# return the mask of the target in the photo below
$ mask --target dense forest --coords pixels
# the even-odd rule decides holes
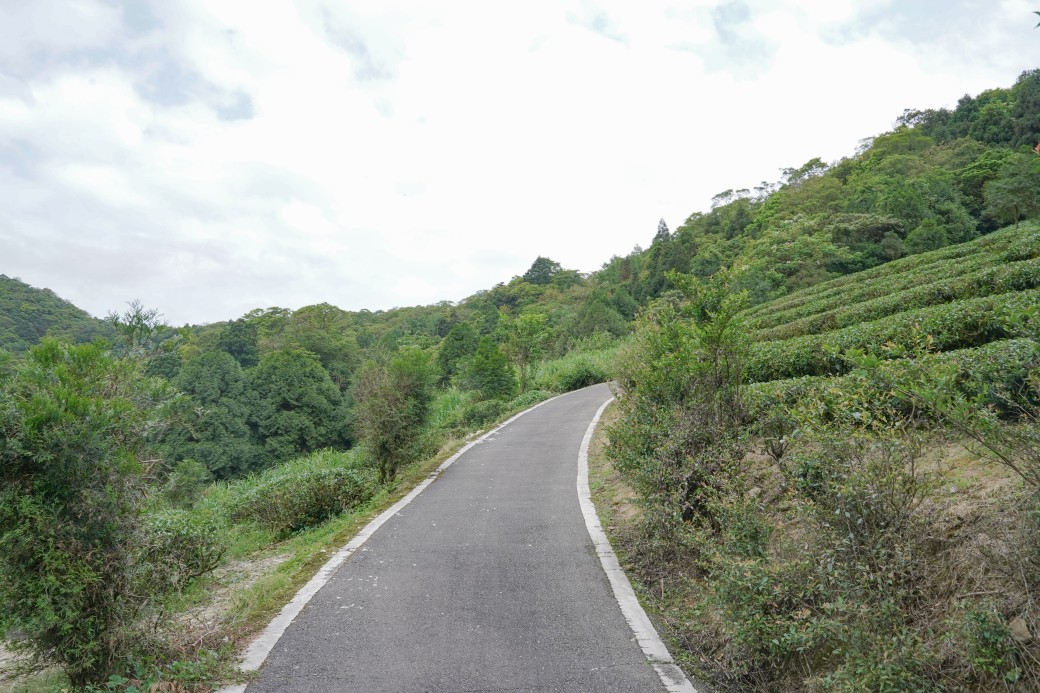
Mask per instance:
[[[482,426],[555,393],[618,378],[621,420],[612,431],[611,455],[643,495],[654,561],[711,577],[717,569],[698,542],[718,539],[729,518],[749,519],[739,552],[718,560],[756,561],[768,583],[768,520],[736,511],[755,502],[739,463],[755,441],[787,446],[794,430],[826,432],[804,444],[803,451],[835,443],[833,381],[921,348],[930,372],[884,372],[909,391],[928,392],[925,377],[959,378],[940,355],[970,348],[973,367],[993,377],[975,388],[956,386],[964,401],[928,400],[938,411],[977,404],[1009,420],[1037,403],[1005,398],[1000,388],[1021,386],[1037,375],[1033,325],[1038,285],[1033,220],[1040,209],[1040,70],[1032,70],[1010,86],[963,97],[953,109],[903,112],[893,130],[865,140],[855,154],[831,164],[815,158],[751,189],[726,190],[672,232],[662,219],[650,242],[586,275],[539,256],[525,273],[456,302],[381,311],[346,311],[325,303],[293,310],[267,306],[221,323],[175,328],[137,301],[99,321],[49,292],[0,275],[0,557],[0,601],[14,606],[0,617],[0,629],[26,635],[13,645],[63,666],[72,685],[83,687],[131,674],[142,660],[151,664],[136,677],[204,685],[184,674],[183,661],[227,661],[218,637],[244,627],[241,614],[188,650],[172,646],[172,635],[149,627],[223,562],[307,533],[338,516],[363,511],[393,494],[407,470]],[[772,629],[763,655],[749,633],[727,634],[726,665],[693,666],[722,685],[762,686],[848,682],[842,668],[881,657],[864,637],[842,651],[826,638],[784,650]],[[1001,678],[1030,681],[1029,650],[1006,645],[1005,659],[970,680],[984,688]],[[969,420],[935,413],[925,425],[909,394],[875,419],[902,428]],[[810,489],[817,507],[833,499],[821,490],[834,469],[812,468],[818,476],[789,477],[791,488]],[[1004,639],[1011,607],[997,605],[972,617]],[[888,535],[862,547],[880,571],[897,551]],[[733,600],[752,601],[739,575],[718,572]],[[866,446],[833,454],[876,470]],[[818,659],[801,678],[792,653],[811,650]],[[876,397],[887,393],[878,376],[856,385]],[[930,641],[906,622],[899,625],[922,648]],[[828,400],[831,408],[822,419],[805,404]],[[856,603],[878,594],[857,583]],[[833,629],[868,627],[835,617]],[[645,562],[640,572],[651,581],[662,577]],[[863,475],[841,483],[877,483]],[[809,602],[784,596],[800,610]],[[778,608],[763,597],[756,608]]]

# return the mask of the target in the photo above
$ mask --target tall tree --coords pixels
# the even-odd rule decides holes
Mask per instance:
[[[1017,224],[1020,220],[1033,217],[1040,213],[1040,158],[1033,154],[1021,153],[1012,158],[1001,170],[995,179],[985,184],[983,193],[986,204],[986,213],[999,222]]]
[[[548,285],[552,279],[562,268],[560,264],[546,257],[538,256],[532,265],[522,277],[522,280],[530,284],[539,285]]]
[[[325,447],[343,445],[348,442],[342,396],[316,356],[304,350],[288,349],[266,354],[250,373],[250,419],[269,459],[274,462],[280,461]]]
[[[500,324],[500,328],[506,353],[516,366],[520,374],[520,384],[522,392],[527,390],[532,367],[541,356],[543,346],[550,334],[547,315],[539,313],[525,313],[514,319],[504,315]]]
[[[384,483],[394,479],[400,467],[417,457],[424,427],[428,419],[433,385],[436,375],[430,355],[414,345],[401,348],[385,365],[370,360],[360,370],[352,390],[353,398],[356,403],[355,432],[377,464],[380,482]]]

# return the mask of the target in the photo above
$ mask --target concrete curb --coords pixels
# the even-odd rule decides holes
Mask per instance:
[[[638,643],[669,693],[706,693],[695,688],[681,669],[676,664],[635,595],[630,582],[621,567],[600,522],[591,498],[588,476],[588,449],[595,430],[605,409],[615,399],[611,397],[599,408],[589,426],[579,449],[577,483],[578,498],[588,531],[619,606]]]

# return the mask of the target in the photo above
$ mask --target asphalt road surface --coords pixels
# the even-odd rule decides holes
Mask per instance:
[[[604,385],[570,393],[529,412],[465,453],[420,495],[385,524],[342,565],[281,636],[248,692],[460,692],[487,691],[630,693],[665,690],[622,616],[591,542],[579,506],[575,484],[579,445],[596,411],[611,395]]]

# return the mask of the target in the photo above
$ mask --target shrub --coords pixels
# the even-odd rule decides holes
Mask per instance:
[[[158,513],[148,518],[140,557],[140,562],[146,573],[146,580],[157,593],[183,590],[198,578],[216,568],[226,552],[227,546],[223,536],[223,525],[214,514],[193,511],[170,509]]]
[[[380,484],[394,479],[401,466],[416,459],[421,454],[422,442],[421,437],[429,416],[436,374],[430,355],[418,347],[408,346],[400,348],[385,364],[369,362],[360,370],[353,388],[353,398],[356,403],[355,426],[358,436],[377,465]]]
[[[894,358],[902,354],[891,346],[911,347],[908,338],[919,339],[922,334],[931,339],[931,345],[935,350],[946,351],[976,346],[1013,336],[1007,326],[1003,315],[1040,302],[1040,290],[1030,290],[960,301],[913,310],[872,322],[863,323],[820,335],[808,335],[780,341],[757,343],[751,349],[747,364],[747,376],[750,382],[761,382],[810,375],[824,375],[848,371],[850,367],[840,354],[853,349],[862,350],[872,355]]]
[[[602,359],[593,354],[583,353],[574,354],[543,364],[535,379],[535,383],[539,388],[559,392],[567,392],[610,380],[612,376],[611,370],[607,368]]]
[[[69,346],[48,338],[34,348],[14,376],[5,382],[0,403],[0,601],[5,606],[5,624],[28,635],[19,645],[41,657],[63,664],[72,683],[79,687],[103,679],[117,659],[134,647],[138,637],[137,613],[153,595],[141,585],[136,541],[141,535],[141,511],[144,495],[150,434],[163,430],[158,406],[169,394],[156,383],[140,378],[135,362],[114,360],[95,345]]]
[[[648,506],[647,528],[655,532],[678,526],[676,520],[718,522],[712,511],[713,497],[737,474],[734,465],[743,457],[744,389],[741,374],[747,342],[736,315],[746,302],[746,293],[730,293],[730,273],[721,272],[707,284],[674,273],[669,276],[682,295],[653,303],[639,321],[633,345],[620,357],[618,407],[621,416],[609,430],[610,440],[607,451],[617,469],[633,477]]]
[[[515,411],[522,411],[540,402],[547,400],[553,396],[552,392],[545,390],[534,389],[536,390],[530,390],[515,398],[508,403],[508,409]]]
[[[778,326],[806,316],[871,299],[941,280],[947,280],[985,268],[998,268],[1006,263],[1040,257],[1040,244],[1029,241],[1030,235],[1036,236],[1034,227],[1031,231],[1008,228],[973,241],[952,246],[943,249],[893,261],[865,271],[852,274],[813,286],[785,297],[755,306],[745,313],[749,329],[757,330]]]
[[[283,538],[297,531],[315,526],[369,500],[378,488],[373,470],[357,466],[352,467],[324,466],[319,463],[335,453],[319,452],[312,456],[270,471],[251,481],[247,488],[232,501],[231,517],[236,520],[252,520],[272,531],[276,535]]]
[[[461,419],[462,424],[468,427],[480,427],[496,420],[506,411],[507,405],[500,400],[486,400],[475,402],[465,407],[462,414]]]
[[[957,300],[981,297],[1040,287],[1040,260],[1034,258],[1020,262],[983,269],[954,279],[944,276],[931,283],[899,291],[887,291],[878,297],[863,301],[847,303],[839,307],[821,310],[778,326],[759,330],[753,334],[759,340],[779,340],[807,334],[817,334],[900,313],[912,309],[947,303]]]

